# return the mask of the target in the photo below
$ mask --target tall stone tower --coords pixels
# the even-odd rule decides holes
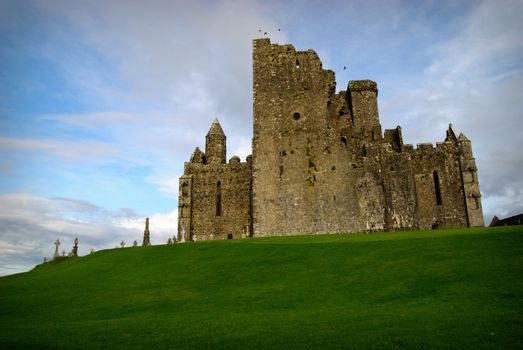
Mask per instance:
[[[296,51],[292,45],[272,45],[268,39],[254,40],[253,54],[254,94],[253,173],[253,216],[254,234],[261,236],[269,235],[351,231],[380,230],[385,228],[385,200],[377,169],[363,166],[363,158],[368,147],[367,143],[378,142],[382,139],[377,107],[377,83],[367,80],[349,82],[349,91],[336,94],[336,83],[333,71],[323,69],[321,61],[313,50]]]
[[[149,246],[150,244],[150,239],[149,222],[149,218],[146,218],[144,234],[142,246]]]
[[[226,137],[218,121],[214,120],[206,137],[205,154],[197,147],[184,167],[184,174],[180,179],[179,216],[179,240],[224,239],[227,235],[262,236],[326,233],[483,226],[483,219],[477,172],[470,141],[462,134],[458,137],[450,125],[444,142],[413,145],[403,144],[402,127],[382,130],[378,110],[378,87],[374,81],[366,80],[349,81],[346,91],[337,92],[334,72],[323,69],[320,59],[313,50],[298,51],[291,45],[271,44],[268,38],[253,40],[253,154],[242,164],[237,156],[226,162]]]
[[[353,126],[355,130],[363,133],[365,140],[370,141],[382,140],[381,127],[379,120],[377,98],[378,93],[377,84],[369,80],[365,81],[353,81],[349,82],[347,98],[348,105],[352,119]]]

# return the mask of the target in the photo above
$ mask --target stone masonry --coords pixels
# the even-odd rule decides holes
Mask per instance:
[[[359,232],[393,230],[484,226],[477,172],[470,141],[463,133],[458,135],[450,124],[444,141],[436,144],[418,144],[416,148],[403,142],[401,127],[382,131],[377,106],[378,85],[371,80],[350,81],[346,90],[337,93],[334,72],[325,69],[314,50],[296,51],[292,45],[272,45],[268,39],[258,39],[253,42],[254,112],[253,154],[243,164],[237,156],[226,162],[226,137],[218,121],[214,121],[207,135],[205,153],[197,148],[184,168],[184,175],[180,178],[178,240],[225,239],[229,233],[234,237],[291,235],[313,233]]]

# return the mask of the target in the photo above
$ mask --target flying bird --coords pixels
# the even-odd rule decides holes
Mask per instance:
[[[267,32],[264,32],[264,35],[267,35]]]
[[[345,67],[344,65],[343,70],[346,70],[346,66]]]
[[[280,29],[277,30],[280,31]]]

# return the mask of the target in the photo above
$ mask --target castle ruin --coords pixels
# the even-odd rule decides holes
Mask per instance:
[[[325,69],[314,50],[298,51],[291,45],[271,44],[269,39],[253,40],[253,90],[254,122],[252,155],[243,162],[237,157],[226,160],[226,137],[218,121],[214,120],[206,137],[205,152],[197,148],[184,167],[184,174],[180,177],[178,241],[224,239],[231,234],[235,237],[292,235],[314,233],[359,232],[394,230],[484,226],[477,172],[470,141],[463,133],[458,135],[450,125],[443,143],[431,144],[418,144],[416,148],[403,142],[401,127],[382,131],[377,106],[378,85],[371,80],[350,81],[346,90],[337,93],[334,72]]]

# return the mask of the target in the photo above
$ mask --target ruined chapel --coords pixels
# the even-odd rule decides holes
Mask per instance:
[[[370,80],[350,81],[346,91],[337,92],[334,72],[325,69],[314,50],[298,51],[291,45],[271,44],[267,38],[253,40],[253,129],[252,154],[242,163],[238,157],[226,158],[226,137],[218,121],[213,122],[205,140],[205,153],[197,147],[184,168],[184,174],[180,177],[178,235],[179,241],[221,239],[231,236],[236,237],[292,235],[314,233],[358,232],[393,230],[484,226],[477,172],[470,141],[463,133],[458,135],[450,124],[443,142],[420,144],[415,147],[403,143],[401,127],[381,131],[377,102],[378,91],[376,83]]]

